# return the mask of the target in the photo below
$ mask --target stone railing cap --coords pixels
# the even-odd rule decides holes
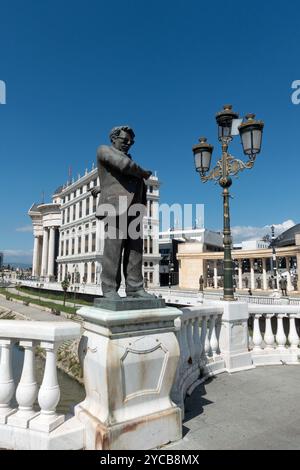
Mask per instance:
[[[0,320],[0,338],[6,338],[25,340],[35,340],[55,342],[78,338],[81,330],[80,324],[72,321],[61,321],[57,322],[53,321],[39,321],[5,320]]]

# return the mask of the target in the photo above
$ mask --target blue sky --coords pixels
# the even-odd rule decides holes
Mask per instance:
[[[291,99],[291,83],[300,78],[298,47],[300,43],[300,4],[296,1],[273,3],[265,0],[245,2],[234,0],[223,1],[179,0],[114,0],[50,0],[2,0],[0,19],[1,60],[0,77],[7,84],[7,104],[0,106],[1,206],[0,250],[5,250],[10,258],[17,255],[25,260],[32,248],[32,234],[25,229],[31,224],[27,212],[32,203],[40,201],[42,190],[48,200],[55,188],[67,180],[70,164],[74,175],[92,166],[97,145],[107,142],[107,134],[113,125],[130,124],[136,131],[136,143],[131,154],[144,167],[157,171],[161,181],[161,203],[205,203],[205,225],[211,229],[220,229],[222,225],[222,204],[220,187],[211,183],[202,184],[194,170],[191,148],[200,135],[205,135],[215,147],[214,158],[219,157],[220,149],[216,136],[215,114],[229,101],[242,116],[251,111],[265,121],[263,148],[253,170],[244,172],[232,185],[231,224],[245,234],[248,226],[257,228],[290,220],[299,223],[298,196],[300,106],[293,105]],[[235,156],[242,158],[240,141],[237,137],[231,148]]]

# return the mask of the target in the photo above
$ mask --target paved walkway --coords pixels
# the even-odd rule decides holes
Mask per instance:
[[[58,316],[44,310],[34,307],[30,306],[26,306],[21,303],[6,300],[0,296],[0,308],[2,307],[4,308],[20,314],[31,320],[42,321],[68,321],[64,316]]]
[[[300,449],[300,366],[270,366],[231,375],[224,373],[199,386],[186,401],[186,413],[183,425],[184,439],[177,444],[168,447],[171,451],[180,450],[227,450],[231,449],[252,450],[264,449],[269,450]]]

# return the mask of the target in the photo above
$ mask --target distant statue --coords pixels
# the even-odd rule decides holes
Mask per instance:
[[[248,277],[245,277],[244,280],[245,287],[247,290],[249,282]]]
[[[202,275],[201,275],[199,279],[199,292],[203,292],[204,290],[204,279]]]
[[[261,289],[261,279],[259,276],[256,281],[257,285],[257,289]]]
[[[283,296],[287,296],[287,279],[284,277],[282,275],[279,281],[279,286],[282,292],[282,294]]]
[[[271,277],[269,277],[268,281],[269,289],[271,289],[272,291],[273,287],[273,278]]]
[[[97,155],[98,172],[100,180],[100,187],[93,188],[91,192],[95,198],[100,192],[100,200],[96,212],[96,217],[104,221],[105,229],[105,236],[101,276],[103,297],[113,300],[120,300],[118,293],[121,282],[121,261],[123,256],[123,269],[127,297],[151,299],[156,298],[145,291],[142,271],[143,253],[143,219],[146,203],[146,186],[144,181],[150,177],[152,172],[144,169],[134,162],[128,150],[134,143],[135,132],[128,126],[114,127],[110,133],[111,146],[103,145],[98,148]]]

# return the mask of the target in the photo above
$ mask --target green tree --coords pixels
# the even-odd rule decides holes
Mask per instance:
[[[65,307],[66,296],[68,289],[70,285],[70,282],[67,277],[61,282],[61,286],[64,292],[64,299],[63,304]]]

